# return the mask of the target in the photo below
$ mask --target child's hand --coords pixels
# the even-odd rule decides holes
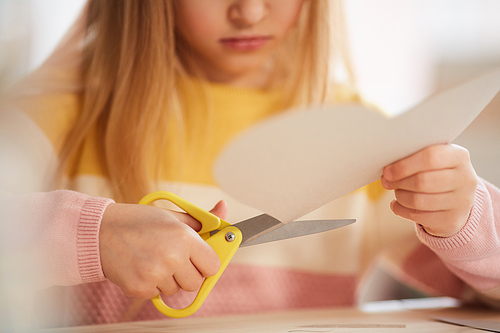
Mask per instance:
[[[100,247],[102,267],[105,276],[112,282],[121,288],[127,296],[148,299],[155,297],[161,292],[167,295],[174,294],[181,288],[187,291],[195,291],[201,286],[204,277],[215,275],[220,267],[220,261],[216,253],[194,230],[201,230],[201,224],[189,215],[150,206],[134,204],[110,204],[104,213],[100,233]],[[211,212],[223,218],[227,210],[226,204],[220,201]]]
[[[460,146],[449,144],[428,147],[410,156],[385,167],[383,172],[382,183],[384,188],[395,191],[396,200],[391,203],[391,208],[395,214],[422,225],[429,234],[444,237],[449,237],[460,231],[468,219],[474,200],[478,178],[471,164],[468,151]]]

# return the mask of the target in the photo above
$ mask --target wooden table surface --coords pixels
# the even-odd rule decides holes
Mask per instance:
[[[130,333],[134,332],[149,333],[198,333],[202,332],[213,333],[235,332],[284,333],[352,332],[384,332],[388,333],[437,332],[455,333],[470,332],[485,332],[477,329],[444,323],[431,319],[435,316],[462,319],[476,319],[500,322],[500,311],[494,311],[485,309],[456,307],[457,308],[425,309],[404,309],[379,312],[367,312],[354,308],[343,308],[311,310],[252,315],[232,316],[212,318],[195,318],[171,319],[78,327],[37,331],[45,333],[51,332],[90,333],[98,332],[117,333]]]

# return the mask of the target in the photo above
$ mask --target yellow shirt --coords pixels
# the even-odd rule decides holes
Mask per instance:
[[[212,173],[212,165],[222,150],[233,138],[246,129],[268,117],[284,111],[285,104],[283,94],[280,90],[269,91],[211,83],[207,84],[210,110],[207,115],[205,101],[187,96],[182,96],[187,110],[183,119],[184,133],[174,119],[168,124],[164,161],[160,164],[159,177],[160,181],[183,182],[216,186]],[[45,133],[56,151],[60,151],[66,135],[73,125],[80,107],[80,96],[76,94],[53,94],[26,98],[15,103],[22,109],[36,122]],[[105,174],[99,163],[97,152],[97,134],[93,130],[84,143],[82,151],[75,159],[74,165],[70,166],[75,179],[83,175],[102,178]],[[333,100],[339,103],[360,102],[359,97],[346,89],[340,88],[334,95]],[[382,186],[371,186],[364,189],[375,198],[382,190]],[[154,159],[148,159],[151,172],[155,168]],[[72,185],[70,180],[70,188],[79,190],[77,186]],[[191,84],[198,84],[197,89],[202,86],[194,80]],[[100,195],[92,190],[90,194]],[[105,192],[108,196],[112,193]]]

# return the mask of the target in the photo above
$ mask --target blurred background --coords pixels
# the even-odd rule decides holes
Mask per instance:
[[[493,0],[345,0],[347,18],[353,56],[360,89],[365,97],[391,113],[401,112],[436,90],[460,80],[500,65],[500,1]],[[10,39],[24,41],[25,53],[18,60],[27,72],[37,67],[49,54],[83,7],[85,0],[0,0],[0,15],[3,41]]]
[[[399,114],[433,93],[454,84],[500,67],[500,1],[496,0],[345,0],[346,14],[354,64],[360,91],[364,98],[392,114]],[[0,90],[20,76],[34,69],[44,61],[82,9],[86,0],[0,0]],[[455,142],[469,149],[477,174],[500,187],[500,100],[499,96]],[[370,288],[361,295],[361,301],[368,301],[419,296],[391,280],[380,268],[371,278]]]

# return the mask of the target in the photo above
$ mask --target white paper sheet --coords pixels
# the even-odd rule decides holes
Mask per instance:
[[[389,119],[363,106],[353,105],[305,109],[286,113],[263,122],[248,130],[227,146],[215,164],[214,175],[222,189],[239,201],[269,214],[286,223],[296,219],[346,194],[380,178],[384,166],[410,155],[430,145],[451,142],[464,130],[495,96],[500,90],[500,70],[498,70],[435,95],[398,117]]]

